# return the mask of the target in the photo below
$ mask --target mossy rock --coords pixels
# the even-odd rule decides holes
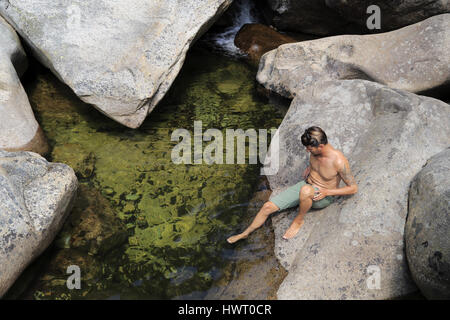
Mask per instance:
[[[81,184],[79,188],[77,200],[69,218],[59,235],[57,241],[64,243],[64,247],[76,248],[92,255],[102,255],[106,253],[110,250],[119,246],[126,241],[127,236],[127,232],[123,222],[118,218],[116,213],[109,202],[96,190],[85,185]],[[70,234],[70,240],[66,239]]]

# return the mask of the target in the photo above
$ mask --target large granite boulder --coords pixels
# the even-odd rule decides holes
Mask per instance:
[[[450,139],[450,105],[436,99],[389,88],[380,84],[363,80],[337,80],[318,83],[295,98],[277,132],[279,140],[279,150],[271,143],[267,164],[279,162],[278,174],[267,176],[275,195],[285,188],[298,182],[309,160],[300,138],[306,128],[313,125],[321,127],[327,134],[331,145],[342,151],[347,158],[358,185],[358,193],[352,196],[338,197],[337,201],[323,210],[314,210],[307,214],[304,225],[295,238],[288,241],[283,241],[282,236],[298,212],[298,208],[284,211],[272,217],[276,237],[275,252],[281,264],[290,272],[278,290],[278,299],[387,299],[401,296],[417,290],[409,275],[404,249],[404,229],[407,212],[407,199],[410,182],[430,157],[448,147]]]
[[[183,64],[187,51],[191,45],[221,14],[231,4],[232,0],[195,0],[177,1],[147,0],[129,1],[103,0],[93,1],[75,0],[71,2],[46,0],[0,0],[0,14],[11,23],[33,50],[38,59],[50,69],[84,101],[91,104],[103,113],[128,127],[137,128],[167,92]]]
[[[405,231],[406,254],[412,277],[424,296],[430,299],[450,299],[450,171],[450,148],[432,157],[414,179],[411,184],[409,195],[409,208]]]
[[[0,284],[0,297],[5,293],[28,264],[44,251],[60,229],[71,208],[78,184],[74,171],[65,164],[49,163],[38,154],[26,152],[8,152],[0,150]]]
[[[13,29],[5,20],[0,17],[0,149],[12,151],[26,150],[44,154],[49,149],[45,138],[35,118],[26,94],[23,88],[19,78],[25,71],[28,65],[26,56],[19,39],[17,35]]]
[[[390,87],[418,93],[433,90],[438,91],[450,88],[450,22],[450,14],[443,14],[395,31],[373,35],[347,35],[331,37],[297,43],[283,45],[263,55],[260,62],[257,79],[264,87],[286,97],[291,98],[300,91],[322,80],[345,79],[362,79],[375,81],[386,85]]]
[[[307,0],[266,0],[273,13],[272,23],[280,30],[302,32],[320,35],[333,35],[347,33],[358,33],[383,32],[394,30],[420,21],[435,15],[450,12],[450,2],[438,0],[399,0],[395,1],[389,0],[317,0],[313,1]],[[381,22],[381,29],[369,30],[367,27],[367,20],[373,12],[367,13],[367,8],[372,5],[376,5],[380,8]]]

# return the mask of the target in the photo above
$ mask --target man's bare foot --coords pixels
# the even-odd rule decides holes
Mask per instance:
[[[294,221],[285,233],[283,237],[283,239],[290,239],[294,237],[298,232],[304,223],[304,220],[303,220],[299,223],[298,223]]]
[[[247,238],[249,236],[246,234],[242,233],[228,238],[227,241],[227,242],[231,244],[234,243],[239,240]]]

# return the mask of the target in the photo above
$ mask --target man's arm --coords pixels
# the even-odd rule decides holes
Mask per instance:
[[[349,163],[347,159],[345,159],[338,162],[338,173],[347,186],[341,188],[335,189],[328,189],[327,191],[327,195],[332,195],[336,196],[341,195],[349,195],[357,193],[358,189],[355,179],[350,169]]]
[[[308,164],[306,168],[303,172],[302,175],[303,179],[306,179],[310,173],[310,165]],[[309,163],[311,163],[311,154],[309,157]]]
[[[303,179],[306,179],[310,172],[310,166],[308,166],[304,171],[302,175]]]

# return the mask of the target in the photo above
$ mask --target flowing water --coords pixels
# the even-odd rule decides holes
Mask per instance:
[[[234,43],[235,36],[244,24],[255,23],[261,22],[260,14],[254,3],[255,0],[235,0],[227,13],[230,17],[232,24],[224,28],[220,28],[216,31],[211,31],[203,37],[203,41],[208,45],[214,49],[214,50],[231,57],[241,57],[245,55]]]
[[[52,148],[47,160],[69,164],[76,172],[81,186],[72,213],[49,249],[29,267],[7,296],[40,299],[155,299],[190,298],[268,298],[268,290],[254,296],[241,286],[251,282],[253,273],[277,274],[278,268],[270,248],[271,236],[268,227],[254,238],[266,242],[244,241],[237,245],[228,245],[226,238],[243,228],[253,216],[261,202],[255,202],[249,207],[249,201],[256,192],[265,188],[260,182],[259,165],[241,164],[174,164],[171,160],[171,151],[178,142],[170,140],[174,129],[183,128],[193,133],[194,121],[202,121],[203,129],[216,128],[224,132],[226,128],[257,129],[277,128],[284,116],[277,108],[256,95],[255,71],[241,61],[213,53],[196,44],[190,51],[181,72],[166,96],[138,130],[128,129],[112,121],[90,106],[82,102],[47,70],[35,63],[29,71],[24,84],[35,114]],[[80,266],[82,289],[69,290],[65,282],[69,276],[66,272],[69,265]],[[279,281],[280,276],[274,275],[273,282]],[[241,282],[235,280],[239,277],[248,279]]]

